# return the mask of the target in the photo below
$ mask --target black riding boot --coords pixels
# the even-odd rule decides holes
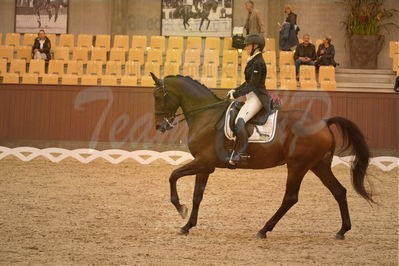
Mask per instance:
[[[248,144],[248,134],[245,126],[245,122],[244,120],[240,118],[237,122],[235,126],[235,132],[236,138],[235,143],[234,150],[230,158],[229,162],[232,166],[238,163],[245,163],[249,157],[249,156],[246,155],[246,152]]]

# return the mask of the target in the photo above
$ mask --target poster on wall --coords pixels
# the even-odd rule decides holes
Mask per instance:
[[[68,17],[68,0],[16,0],[16,7],[15,30],[18,33],[36,33],[41,29],[48,33],[54,33],[56,34],[67,33]]]
[[[230,37],[232,32],[232,0],[162,0],[162,35],[167,36],[202,36],[225,37]]]

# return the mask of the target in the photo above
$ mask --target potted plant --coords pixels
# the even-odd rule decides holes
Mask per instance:
[[[389,22],[385,22],[387,19],[392,17],[399,11],[395,9],[385,9],[384,4],[385,0],[340,0],[339,3],[345,5],[349,11],[345,21],[341,22],[345,29],[349,44],[351,68],[372,69],[376,69],[378,56],[383,46],[385,39],[381,29],[387,29],[388,26],[399,28],[395,23]]]

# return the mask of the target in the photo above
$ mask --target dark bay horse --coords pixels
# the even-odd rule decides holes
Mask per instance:
[[[210,23],[209,17],[211,10],[215,13],[217,11],[218,3],[217,1],[213,0],[208,0],[203,4],[202,11],[200,14],[201,22],[200,21],[199,31],[203,30],[202,29],[202,26],[205,20],[207,20],[208,21],[206,29],[208,30]]]
[[[346,196],[346,190],[332,173],[331,165],[335,148],[335,141],[330,126],[335,125],[341,132],[347,144],[345,148],[352,148],[355,156],[351,170],[353,187],[357,193],[370,202],[374,202],[370,193],[365,188],[364,183],[370,155],[364,136],[357,126],[351,121],[341,117],[335,117],[324,120],[314,119],[303,111],[279,111],[276,134],[274,139],[269,143],[263,144],[249,144],[248,151],[250,158],[247,164],[236,166],[243,169],[264,169],[286,164],[288,169],[288,174],[285,193],[281,206],[277,211],[257,234],[257,238],[265,238],[267,232],[272,231],[277,223],[298,200],[298,194],[303,177],[309,170],[316,174],[324,185],[330,190],[337,202],[341,213],[342,223],[341,229],[336,233],[336,238],[343,239],[346,232],[351,229],[351,224]],[[188,146],[194,160],[173,171],[169,179],[171,195],[171,201],[181,216],[185,218],[188,210],[185,205],[180,204],[176,183],[179,178],[190,175],[196,175],[193,202],[193,208],[188,222],[180,230],[179,234],[188,234],[190,228],[196,226],[199,208],[209,175],[214,172],[216,168],[230,168],[228,161],[228,154],[225,149],[227,141],[218,126],[229,103],[219,98],[211,91],[203,85],[189,77],[177,76],[169,76],[161,80],[151,73],[154,80],[156,88],[154,92],[156,129],[162,132],[172,129],[176,122],[176,110],[181,107],[189,128]]]
[[[173,17],[176,18],[182,18],[183,20],[183,25],[185,29],[190,26],[189,21],[192,18],[201,18],[200,26],[199,27],[199,31],[201,31],[204,21],[207,20],[208,22],[206,30],[207,28],[208,30],[210,23],[209,17],[211,10],[216,13],[218,5],[217,1],[213,0],[209,0],[202,4],[202,8],[201,10],[198,6],[200,5],[199,1],[194,1],[194,6],[196,10],[196,12],[192,12],[192,5],[182,5],[177,7],[173,13]]]

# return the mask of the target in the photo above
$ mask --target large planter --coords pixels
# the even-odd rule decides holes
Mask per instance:
[[[384,41],[384,35],[352,35],[349,40],[350,56],[351,68],[362,69],[376,69],[378,62],[378,56],[382,48]]]

